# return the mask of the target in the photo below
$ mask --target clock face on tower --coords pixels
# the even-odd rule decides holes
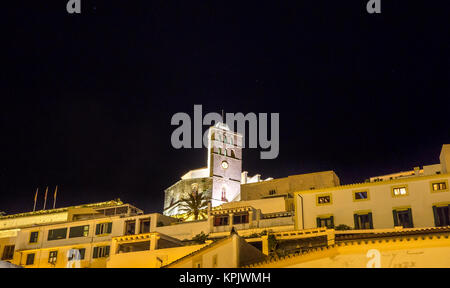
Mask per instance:
[[[228,167],[228,162],[224,161],[221,163],[221,165],[223,169],[227,169]]]

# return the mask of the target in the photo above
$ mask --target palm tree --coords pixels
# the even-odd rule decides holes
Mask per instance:
[[[191,218],[189,217],[193,216],[194,220],[198,220],[199,218],[204,219],[206,218],[206,208],[208,207],[208,203],[209,201],[206,197],[206,193],[191,193],[186,197],[181,199],[180,207],[180,211],[186,213],[186,219]]]

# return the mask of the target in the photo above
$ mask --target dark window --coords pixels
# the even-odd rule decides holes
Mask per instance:
[[[433,190],[434,191],[446,190],[447,188],[446,182],[441,182],[437,183],[434,183],[432,184]]]
[[[111,216],[115,215],[115,208],[108,208],[110,209],[105,209],[105,215],[107,216]]]
[[[58,251],[50,251],[48,261],[48,263],[55,264],[57,260],[57,257]]]
[[[393,210],[394,224],[394,226],[402,226],[405,228],[413,228],[413,225],[412,212],[410,208],[406,210]]]
[[[49,230],[48,235],[48,239],[49,241],[53,240],[66,239],[67,233],[67,228],[61,228],[57,229]]]
[[[83,237],[87,237],[89,232],[89,225],[85,225],[83,226],[79,226],[71,227],[69,233],[69,238]]]
[[[150,222],[151,224],[150,218],[146,218],[148,219],[141,219],[140,222],[140,233],[149,233],[150,231]]]
[[[363,191],[361,192],[355,192],[355,200],[363,200],[368,199],[368,193],[367,191]]]
[[[233,215],[233,224],[240,224],[249,223],[249,214],[247,213],[243,214],[241,214]]]
[[[276,194],[276,190],[270,190],[269,193],[269,195],[273,195]]]
[[[234,150],[231,150],[231,156],[232,158],[236,158]]]
[[[75,260],[84,260],[85,258],[85,253],[86,249],[85,248],[81,248],[77,249],[75,248],[72,250],[78,250],[79,254],[79,259],[76,259],[77,254],[75,253],[73,253],[69,254],[68,261],[70,261],[74,259]]]
[[[3,254],[2,256],[2,260],[12,260],[14,255],[14,250],[15,246],[13,245],[8,245],[4,246]]]
[[[124,207],[120,207],[116,208],[115,214],[118,215],[123,214],[127,214],[128,212],[128,206],[122,206]]]
[[[30,236],[29,242],[32,243],[37,243],[38,239],[39,232],[37,231],[33,232],[32,233],[31,231]]]
[[[125,235],[134,235],[135,233],[136,221],[134,220],[130,220],[125,222]]]
[[[327,195],[328,196],[319,196],[317,199],[318,204],[327,204],[331,202],[331,196]]]
[[[368,213],[366,214],[354,214],[355,229],[373,229],[372,213]]]
[[[26,265],[33,265],[34,263],[35,255],[33,252],[32,254],[28,254],[26,260]]]
[[[109,255],[110,250],[110,246],[100,246],[98,247],[94,247],[93,252],[93,258],[101,258],[108,257]]]
[[[317,224],[317,228],[324,227],[330,228],[328,229],[334,228],[334,217],[332,216],[328,217],[318,217],[316,218]]]
[[[214,226],[224,226],[228,225],[229,218],[228,214],[227,216],[215,216],[214,219]]]
[[[442,226],[449,226],[450,224],[450,205],[446,206],[440,206],[442,207],[433,206],[433,209],[435,221],[435,226],[439,227]]]
[[[106,234],[110,234],[112,230],[112,222],[108,222],[110,223],[100,223],[96,225],[96,233],[94,234],[99,235]]]

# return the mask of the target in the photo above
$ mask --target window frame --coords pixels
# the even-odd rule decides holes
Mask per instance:
[[[430,189],[431,193],[436,193],[449,192],[450,190],[447,179],[440,179],[442,180],[430,181]],[[434,187],[433,189],[434,184],[439,184],[441,183],[445,183],[446,187],[445,189],[435,190],[434,191]]]
[[[55,265],[57,261],[58,257],[58,250],[51,250],[53,251],[49,251],[48,263],[51,264]]]
[[[99,237],[108,235],[112,234],[112,230],[113,222],[109,221],[107,222],[101,222],[96,224],[95,232],[95,236],[99,236]],[[103,227],[104,224],[106,228],[106,232],[104,231],[105,229],[99,229],[103,231],[100,231],[98,234],[97,232],[97,228],[98,226]],[[110,229],[109,227],[110,225]]]
[[[29,266],[30,265],[34,265],[35,259],[35,253],[28,253],[26,259],[25,265]],[[32,256],[31,259],[32,259],[31,263],[29,263],[30,257],[31,256]]]
[[[319,206],[332,205],[333,203],[332,193],[326,193],[324,194],[316,194],[316,206]],[[319,203],[319,198],[323,197],[327,197],[328,196],[330,200],[328,203]]]
[[[353,213],[354,221],[354,229],[357,230],[363,230],[374,229],[373,218],[373,213],[371,210],[367,210],[365,211],[356,211]],[[360,228],[359,225],[359,221],[357,221],[357,217],[363,216],[366,215],[369,217],[369,228]]]
[[[370,195],[369,190],[354,190],[356,191],[352,191],[353,199],[354,202],[369,201],[370,199]],[[356,194],[359,193],[363,193],[365,192],[367,196],[367,198],[363,199],[356,199]]]
[[[406,197],[409,196],[409,192],[408,185],[406,184],[402,184],[404,185],[399,185],[391,186],[391,196],[394,198],[402,197]],[[396,195],[394,191],[395,189],[399,189],[400,188],[405,188],[406,194],[401,195],[403,194]]]
[[[63,240],[67,239],[68,235],[68,228],[66,227],[62,227],[64,228],[57,228],[48,230],[47,241],[50,241]],[[65,230],[65,236],[64,238],[50,239],[50,233],[51,231],[55,231],[56,230]]]
[[[332,214],[328,214],[326,215],[317,215],[316,218],[316,224],[317,228],[321,228],[334,229],[335,226],[334,221],[334,215]],[[331,225],[329,228],[327,225],[323,226],[319,225],[321,224],[321,220],[330,220],[331,224]]]
[[[411,207],[394,207],[392,211],[393,213],[394,227],[396,226],[400,226],[398,215],[400,213],[404,213],[406,210],[408,213],[408,217],[410,222],[410,226],[406,227],[403,226],[403,228],[414,228],[414,224],[412,211]]]
[[[89,236],[90,226],[91,225],[77,225],[79,226],[75,226],[69,227],[69,233],[68,238],[70,239],[74,238],[87,237]],[[83,235],[81,236],[72,236],[71,238],[71,232],[73,228],[80,228],[78,227],[83,227]],[[87,227],[87,232],[85,228]]]
[[[39,242],[40,231],[38,230],[34,231],[30,231],[29,244],[35,244]],[[33,233],[37,233],[36,240],[33,242],[31,242]]]

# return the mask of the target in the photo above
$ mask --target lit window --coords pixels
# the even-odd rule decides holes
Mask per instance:
[[[48,263],[55,264],[57,260],[57,257],[58,251],[50,251],[48,261]]]
[[[433,183],[432,185],[433,191],[438,191],[447,190],[447,186],[446,182],[440,182],[436,183]]]
[[[397,187],[393,188],[393,195],[396,196],[403,196],[407,195],[407,191],[406,187]]]
[[[317,196],[317,205],[331,204],[331,195],[320,195],[322,196]]]

